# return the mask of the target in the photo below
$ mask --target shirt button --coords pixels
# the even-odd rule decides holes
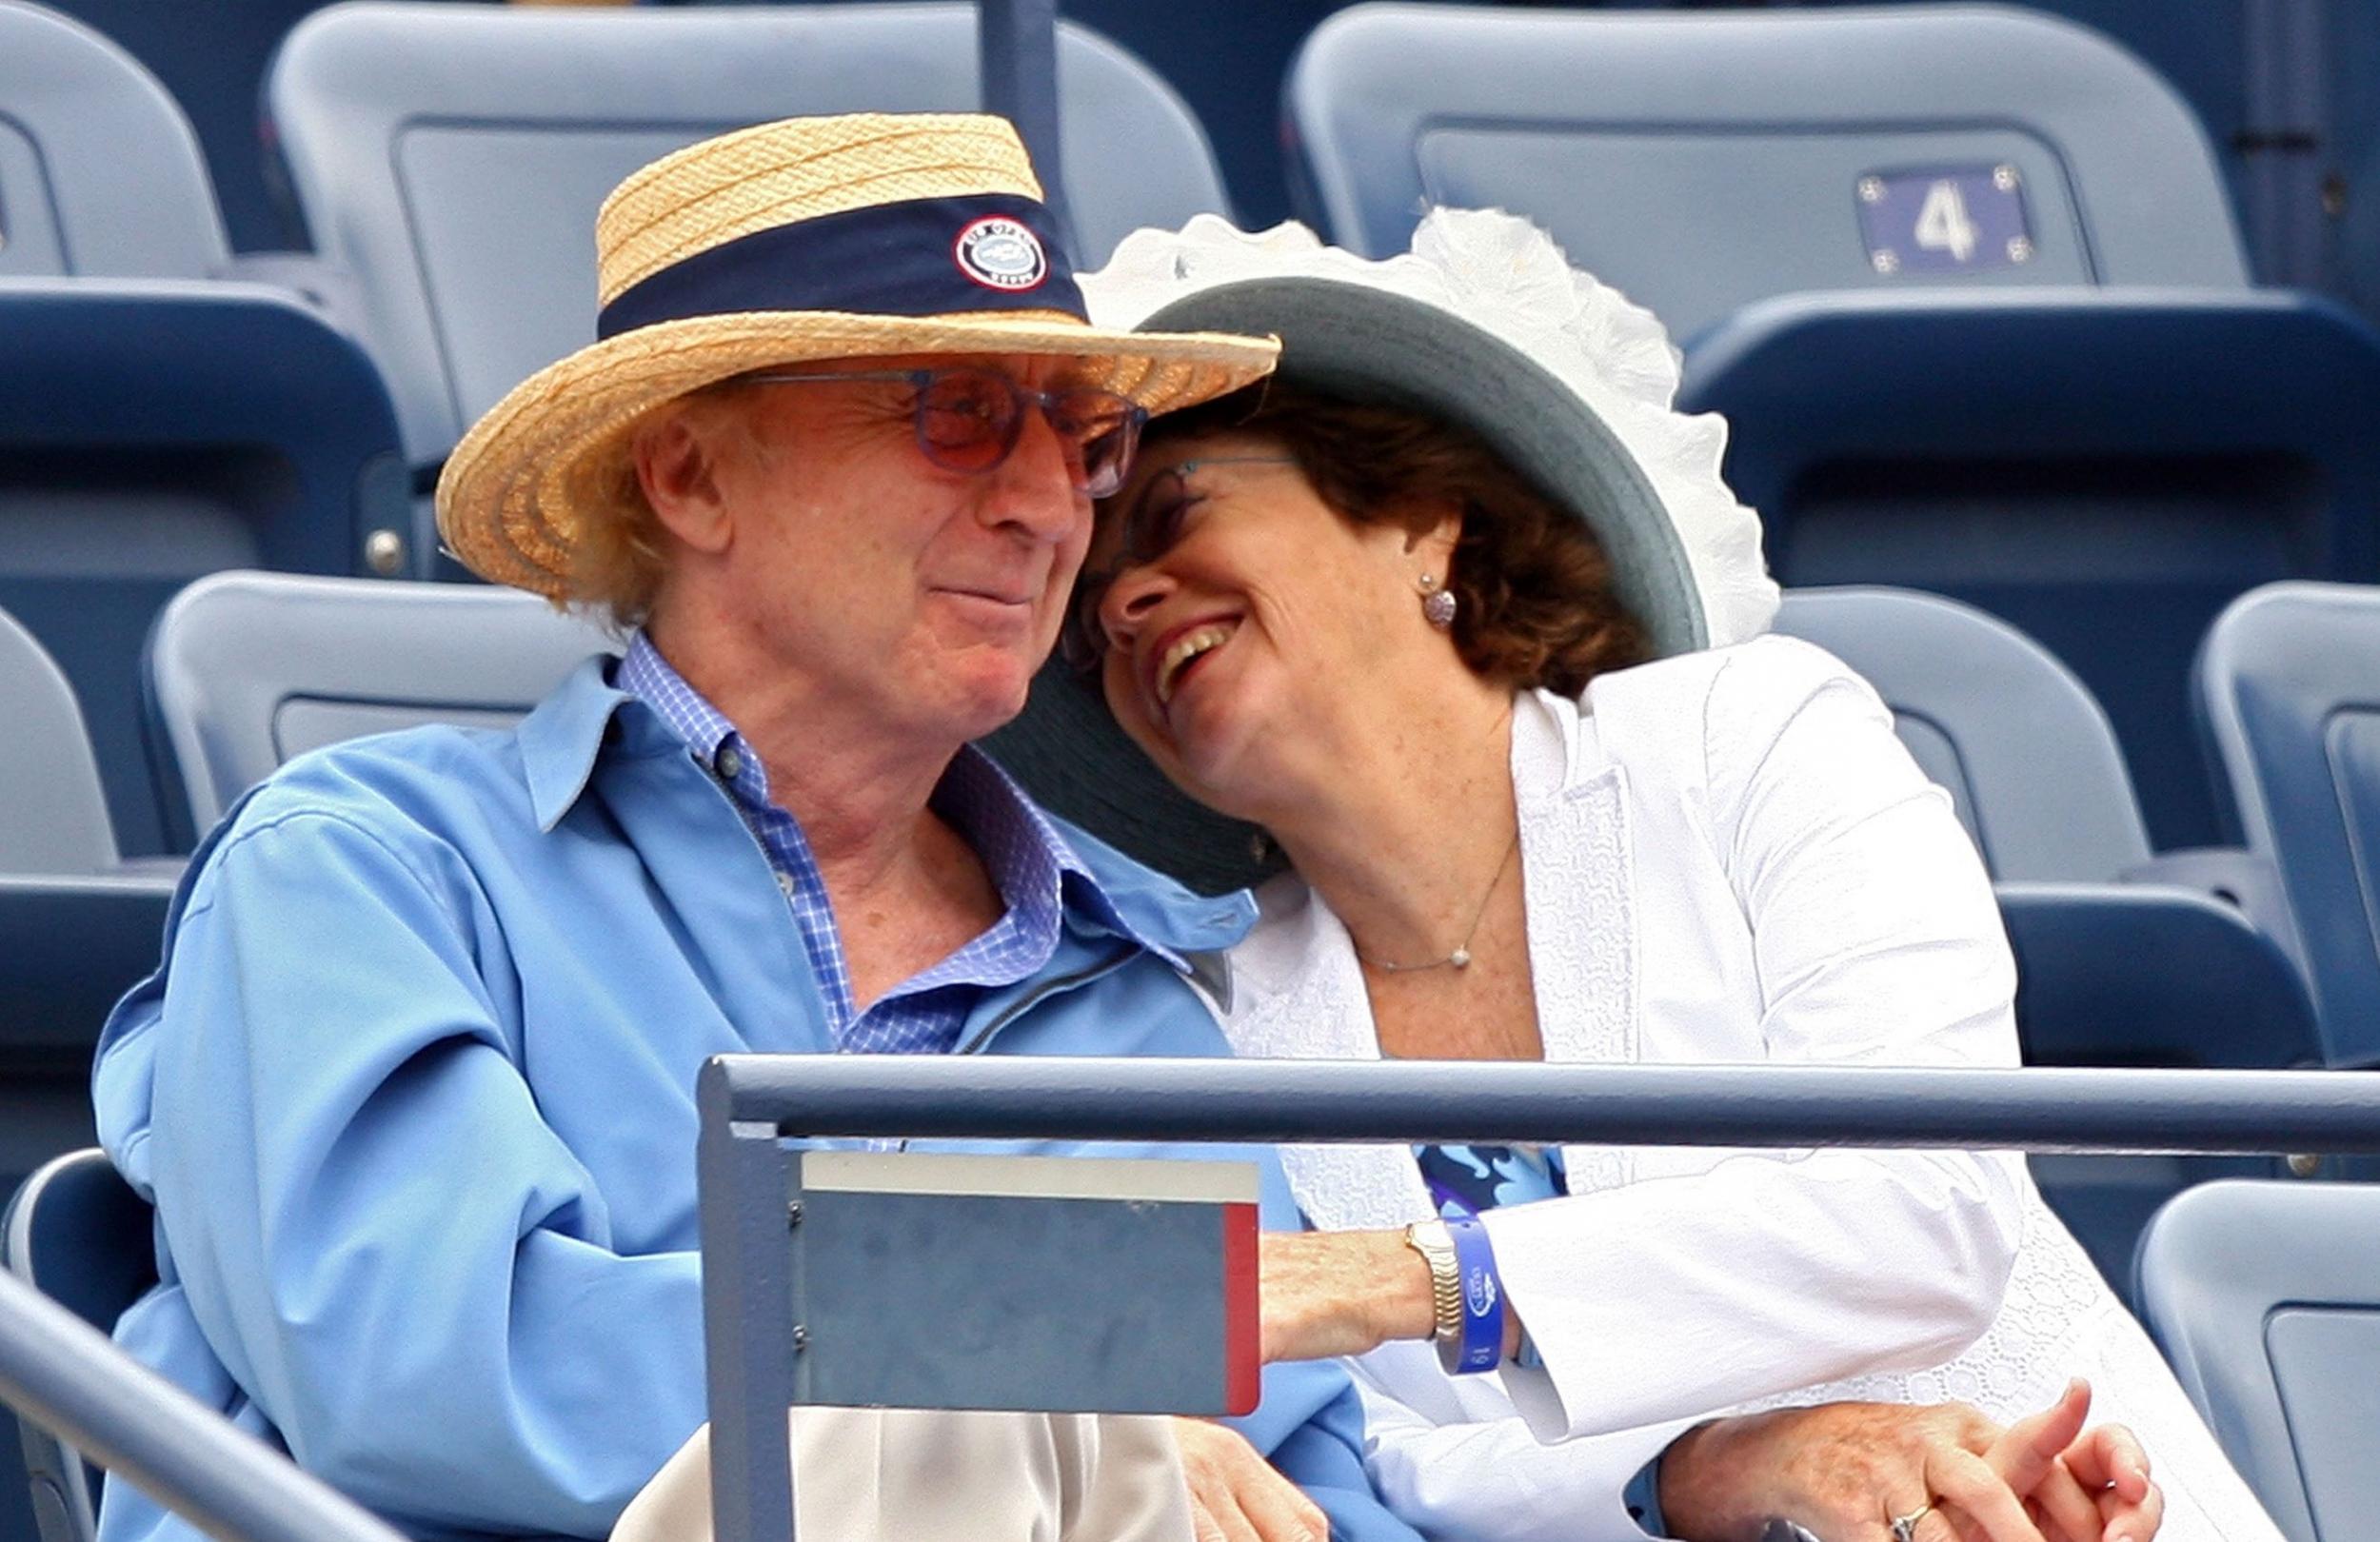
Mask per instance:
[[[743,757],[732,745],[722,747],[715,756],[714,766],[718,775],[724,780],[732,781],[740,775],[743,768]]]
[[[782,893],[790,899],[794,894],[796,885],[793,876],[787,872],[778,871],[775,876]]]

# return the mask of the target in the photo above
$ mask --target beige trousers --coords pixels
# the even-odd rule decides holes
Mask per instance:
[[[797,1542],[1193,1542],[1193,1526],[1184,1474],[1170,1422],[1162,1417],[803,1407],[792,1411]],[[708,1426],[704,1425],[630,1504],[613,1531],[611,1542],[712,1542]]]

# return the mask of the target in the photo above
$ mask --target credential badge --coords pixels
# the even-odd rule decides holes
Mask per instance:
[[[1030,290],[1041,283],[1048,273],[1047,258],[1040,239],[1028,227],[1011,217],[992,216],[974,221],[961,231],[953,252],[961,270],[971,280],[985,287],[1005,291]]]

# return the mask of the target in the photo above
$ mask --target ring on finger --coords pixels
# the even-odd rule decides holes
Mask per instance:
[[[1934,1507],[1930,1501],[1908,1512],[1892,1518],[1889,1523],[1889,1529],[1894,1542],[1914,1542],[1916,1528],[1923,1518],[1934,1511]]]

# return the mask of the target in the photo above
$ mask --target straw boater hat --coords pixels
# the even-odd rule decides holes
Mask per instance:
[[[1214,334],[1131,333],[1092,327],[1037,178],[1011,125],[991,116],[863,114],[775,122],[696,144],[634,172],[606,199],[598,217],[599,341],[526,380],[477,423],[449,458],[436,493],[439,532],[453,554],[484,578],[559,599],[570,593],[572,555],[582,529],[636,495],[625,474],[632,433],[645,414],[695,389],[756,369],[840,358],[914,354],[1042,355],[1082,360],[1088,384],[1120,393],[1158,414],[1227,392],[1265,375],[1278,350],[1271,339]]]

